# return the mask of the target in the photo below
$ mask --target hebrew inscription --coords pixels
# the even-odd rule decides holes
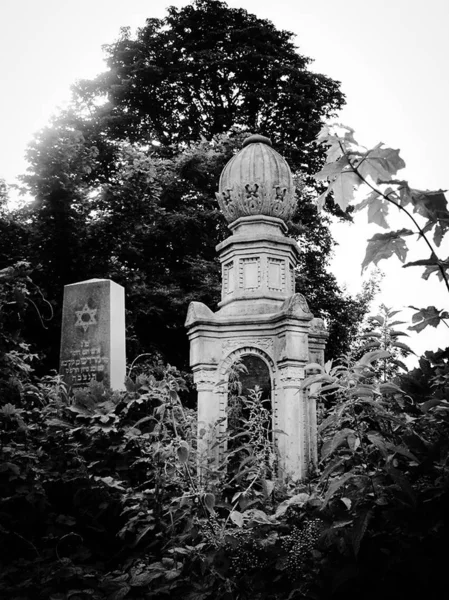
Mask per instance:
[[[93,344],[89,341],[82,341],[79,348],[70,351],[70,359],[61,360],[62,374],[70,377],[74,385],[82,386],[87,384],[92,380],[102,381],[109,359],[102,353],[101,346]]]

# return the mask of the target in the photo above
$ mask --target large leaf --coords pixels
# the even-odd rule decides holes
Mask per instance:
[[[373,350],[375,351],[369,352],[362,357],[357,363],[358,366],[370,366],[373,362],[377,360],[389,358],[392,355],[388,351],[384,350]]]
[[[384,228],[390,228],[386,219],[389,209],[389,203],[386,201],[379,198],[371,202],[368,207],[368,222],[376,224]]]
[[[310,499],[310,495],[306,493],[300,493],[295,495],[279,504],[275,513],[275,517],[278,518],[285,514],[289,506],[295,505],[296,506],[303,506]]]
[[[396,485],[400,487],[400,488],[408,498],[413,506],[416,504],[416,497],[414,493],[413,489],[409,481],[402,472],[388,464],[386,465],[386,469],[388,473]]]
[[[370,520],[372,516],[371,510],[361,514],[356,520],[353,527],[352,534],[352,541],[354,553],[357,558],[359,551],[361,542],[365,534]]]
[[[342,487],[352,478],[357,477],[357,475],[349,472],[344,474],[340,477],[332,481],[325,496],[324,501],[324,507],[338,490]]]
[[[182,440],[176,450],[179,461],[184,464],[188,461],[190,450],[190,448],[187,442],[183,441]]]
[[[336,177],[341,174],[344,170],[348,168],[349,164],[348,158],[345,156],[343,156],[334,162],[329,162],[325,165],[321,171],[314,175],[314,178],[319,181],[324,181],[333,182]]]
[[[244,522],[243,516],[241,512],[235,510],[231,511],[230,516],[231,521],[239,527],[242,527]]]
[[[407,328],[410,330],[420,332],[426,327],[430,325],[431,326],[436,327],[444,320],[449,319],[449,313],[446,311],[436,309],[433,305],[426,308],[419,309],[413,306],[409,307],[417,311],[412,317],[412,322],[416,324]]]
[[[370,178],[376,183],[381,182],[390,181],[393,175],[399,170],[405,167],[405,163],[399,155],[399,150],[395,150],[390,148],[382,148],[382,144],[378,144],[376,147],[366,153],[357,167],[357,169],[364,178]]]
[[[326,382],[327,383],[334,383],[335,379],[332,377],[324,373],[312,375],[305,379],[302,383],[299,388],[300,391],[311,386],[313,384]]]
[[[348,171],[344,171],[337,177],[329,187],[329,191],[333,191],[335,202],[338,204],[342,211],[346,211],[350,203],[354,198],[355,189],[362,182],[359,176],[353,172]]]
[[[393,231],[383,234],[375,234],[368,242],[365,258],[362,264],[362,273],[372,261],[376,266],[380,260],[389,258],[395,254],[404,263],[408,250],[404,238],[406,236],[413,235],[413,232],[407,229],[400,229],[402,230]]]
[[[345,428],[336,432],[332,439],[325,442],[322,449],[321,455],[322,461],[329,456],[334,452],[341,446],[346,443],[349,435],[354,434],[353,430],[349,428]]]
[[[445,272],[449,267],[449,258],[444,261],[439,260],[436,255],[432,255],[429,259],[422,259],[406,263],[402,268],[406,268],[412,266],[427,266],[422,276],[423,279],[427,280],[432,273],[436,273],[441,282],[443,279],[442,268]]]

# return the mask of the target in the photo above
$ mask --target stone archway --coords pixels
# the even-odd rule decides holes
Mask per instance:
[[[260,399],[266,400],[264,407],[269,406],[269,411],[271,415],[270,429],[273,433],[278,427],[278,420],[277,399],[275,387],[276,381],[276,366],[273,360],[269,354],[260,348],[249,345],[236,349],[226,356],[218,368],[218,375],[220,383],[219,392],[220,415],[223,417],[220,434],[225,434],[228,425],[227,421],[229,382],[229,375],[233,366],[236,362],[240,362],[249,367],[256,367],[246,375],[243,376],[243,387],[247,389],[254,389],[257,379],[258,374],[262,374],[262,381],[258,384],[267,395]],[[245,389],[241,391],[245,394]]]

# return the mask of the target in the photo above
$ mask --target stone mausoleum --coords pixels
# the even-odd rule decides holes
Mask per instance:
[[[287,236],[287,222],[294,212],[296,203],[295,190],[290,169],[284,158],[272,148],[270,139],[254,134],[245,140],[242,150],[229,161],[221,174],[217,200],[233,234],[217,246],[222,269],[222,296],[218,311],[214,312],[203,303],[192,302],[189,307],[186,324],[190,341],[190,363],[198,393],[199,451],[201,461],[219,456],[220,446],[216,444],[217,436],[225,432],[230,367],[238,360],[256,373],[271,399],[272,429],[279,456],[279,475],[284,479],[301,480],[317,460],[315,400],[298,388],[305,377],[305,367],[310,363],[323,363],[327,334],[322,320],[314,318],[303,295],[295,292],[295,271],[300,251],[296,241]]]

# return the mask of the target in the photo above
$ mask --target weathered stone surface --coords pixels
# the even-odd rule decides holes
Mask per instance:
[[[240,217],[256,215],[264,215],[287,219],[293,214],[296,204],[294,184],[289,166],[285,159],[272,148],[269,139],[259,135],[254,135],[245,140],[242,150],[229,161],[223,170],[219,184],[219,192],[216,196],[222,211],[227,221],[231,223]]]
[[[296,241],[287,237],[286,219],[291,215],[295,205],[294,191],[289,168],[285,160],[271,148],[269,140],[260,136],[251,136],[246,142],[242,151],[229,162],[222,173],[218,201],[233,234],[216,247],[222,268],[222,296],[218,311],[214,313],[202,303],[191,303],[186,322],[190,343],[190,363],[198,393],[198,453],[200,465],[219,458],[220,448],[216,436],[224,434],[226,426],[229,372],[236,361],[243,360],[249,365],[261,363],[267,375],[263,380],[271,394],[273,436],[278,452],[280,478],[298,480],[306,477],[317,460],[316,399],[309,397],[307,391],[299,389],[305,377],[306,365],[312,362],[323,364],[327,334],[322,320],[313,318],[304,295],[295,292],[295,272],[300,252]],[[258,373],[247,373],[248,380],[255,382]]]
[[[126,372],[124,288],[110,280],[102,279],[93,279],[64,286],[64,293],[60,357],[60,372],[64,377],[65,381],[75,388],[87,387],[91,380],[102,382],[106,386],[116,390],[124,389],[124,383]]]

